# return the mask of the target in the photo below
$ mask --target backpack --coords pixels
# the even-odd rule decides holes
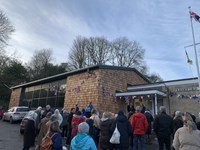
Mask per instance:
[[[50,137],[48,133],[42,140],[42,142],[40,146],[40,150],[53,150],[53,143],[52,139],[55,134],[58,134],[56,133],[55,133],[51,136]]]

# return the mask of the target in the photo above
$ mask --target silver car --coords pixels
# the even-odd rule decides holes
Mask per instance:
[[[3,114],[3,121],[7,120],[11,122],[9,123],[13,123],[15,121],[19,121],[23,119],[25,115],[29,112],[29,108],[25,106],[16,106],[18,107],[13,107]]]

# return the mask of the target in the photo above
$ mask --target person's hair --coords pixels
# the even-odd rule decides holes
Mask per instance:
[[[55,132],[60,132],[59,124],[58,121],[53,121],[52,123],[51,121],[50,127],[50,131]]]
[[[59,110],[57,109],[55,109],[54,114],[58,115],[59,114],[60,114]]]
[[[102,116],[104,118],[110,118],[108,119],[112,118],[112,114],[109,112],[104,112]]]
[[[74,106],[72,109],[71,107],[71,111],[75,110]]]
[[[93,114],[97,114],[97,112],[94,108],[91,113]]]
[[[81,116],[81,112],[79,111],[75,112],[76,115]]]
[[[47,118],[50,118],[52,114],[51,112],[48,112],[46,115]]]
[[[141,106],[136,106],[135,110],[138,112],[141,112],[142,109]]]
[[[185,112],[183,117],[183,121],[184,125],[188,128],[190,133],[192,132],[193,128],[193,120],[190,114],[186,112]]]
[[[166,112],[166,107],[164,106],[160,106],[160,110],[161,114],[162,112]]]
[[[78,132],[81,133],[89,133],[89,127],[88,123],[84,122],[83,122],[79,124],[78,127]]]

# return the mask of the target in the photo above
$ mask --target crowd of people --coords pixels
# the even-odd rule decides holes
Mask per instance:
[[[142,105],[131,109],[127,116],[121,109],[117,113],[105,112],[100,116],[97,110],[93,107],[92,102],[90,104],[80,111],[78,104],[71,108],[70,112],[64,109],[60,111],[56,108],[53,112],[49,104],[42,113],[42,108],[38,107],[35,111],[30,111],[26,117],[28,121],[25,127],[24,134],[24,145],[23,150],[27,150],[34,145],[36,150],[40,150],[44,137],[48,135],[51,137],[53,149],[56,150],[63,150],[63,145],[69,145],[71,150],[94,150],[98,149],[105,150],[127,150],[131,147],[135,150],[142,149],[140,150],[145,150],[146,144],[151,144],[152,140],[152,131],[154,132],[158,140],[159,150],[163,150],[165,145],[166,150],[176,149],[177,150],[200,150],[200,122],[196,122],[195,116],[187,112],[176,111],[173,116],[167,115],[165,106],[161,106],[158,114],[153,117],[150,111]],[[119,143],[114,144],[110,141],[114,134],[117,127],[120,136]],[[65,139],[65,144],[63,144],[63,139]]]

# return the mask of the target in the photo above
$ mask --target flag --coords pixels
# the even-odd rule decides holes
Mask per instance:
[[[191,11],[190,12],[190,17],[196,19],[194,20],[200,23],[200,17],[195,13]]]
[[[188,62],[191,66],[192,64],[193,63],[191,59],[190,60],[187,52],[185,49],[185,51],[187,59],[187,64]]]

